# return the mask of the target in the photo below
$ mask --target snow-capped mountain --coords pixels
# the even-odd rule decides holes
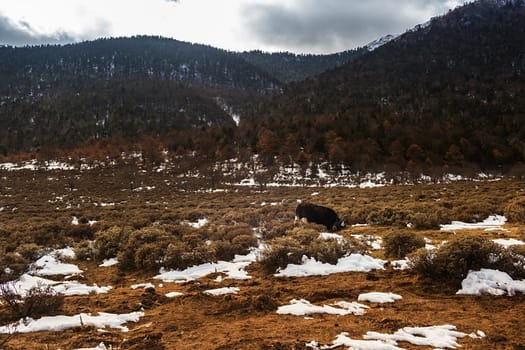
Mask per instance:
[[[397,37],[399,35],[394,35],[388,34],[367,44],[366,47],[368,51],[373,51],[378,48],[389,42]]]

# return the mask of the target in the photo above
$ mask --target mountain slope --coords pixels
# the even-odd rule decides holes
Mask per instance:
[[[283,96],[275,98],[272,103],[259,106],[259,114],[265,121],[256,121],[247,128],[257,127],[280,131],[278,137],[286,137],[291,134],[308,154],[326,157],[335,162],[342,161],[362,169],[390,164],[394,168],[441,167],[448,166],[492,168],[514,165],[525,160],[525,70],[525,7],[522,1],[492,1],[484,0],[465,5],[441,17],[434,18],[428,26],[421,26],[400,36],[375,50],[343,66],[302,83],[292,85]]]
[[[146,134],[160,135],[169,131],[200,127],[235,127],[234,122],[229,114],[225,112],[225,107],[240,106],[262,94],[280,90],[280,83],[265,72],[232,53],[207,46],[154,37],[136,37],[132,38],[104,39],[70,45],[15,48],[11,47],[0,47],[0,151],[4,154],[50,146],[59,147],[69,147],[89,138],[96,139],[118,134],[130,139]]]
[[[272,53],[267,53],[260,51],[252,51],[240,53],[240,57],[268,72],[275,78],[284,83],[288,83],[296,81],[301,81],[305,79],[342,65],[351,61],[359,57],[367,51],[363,48],[356,49],[328,55],[298,55],[286,52]]]

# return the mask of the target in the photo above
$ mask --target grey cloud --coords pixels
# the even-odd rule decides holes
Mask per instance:
[[[371,41],[387,34],[399,34],[419,23],[424,22],[433,16],[444,13],[450,0],[398,0],[394,1],[378,0],[295,0],[292,5],[262,4],[244,5],[243,10],[244,26],[247,36],[253,37],[260,43],[267,46],[292,48],[295,52],[332,52],[345,50],[364,45]]]
[[[28,22],[15,23],[5,16],[0,15],[0,45],[10,45],[17,46],[28,45],[51,44],[69,43],[75,41],[75,39],[66,33],[57,33],[54,35],[43,35],[36,32]]]

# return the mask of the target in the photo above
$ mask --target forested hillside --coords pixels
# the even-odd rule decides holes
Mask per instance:
[[[305,80],[305,79],[319,74],[330,69],[340,66],[351,61],[367,52],[367,48],[360,48],[327,55],[298,55],[286,52],[270,53],[259,51],[242,52],[240,56],[246,60],[268,72],[281,82],[286,83]]]
[[[525,7],[522,1],[491,1],[485,0],[468,4],[411,31],[342,67],[328,72],[308,81],[290,86],[284,95],[273,99],[271,104],[262,104],[246,129],[253,141],[271,133],[273,138],[297,145],[293,157],[327,158],[334,163],[344,162],[358,169],[407,169],[417,171],[448,168],[468,168],[474,170],[520,167],[525,158],[525,63]],[[267,147],[259,150],[272,155],[283,149]],[[258,134],[250,130],[258,129]]]
[[[370,52],[364,49],[325,56],[228,52],[210,47],[155,37],[105,39],[73,45],[0,49],[0,152],[6,156],[27,152],[45,157],[67,153],[74,149],[98,149],[98,154],[149,147],[151,154],[166,149],[174,154],[200,156],[208,160],[244,158],[257,153],[265,163],[298,163],[305,166],[325,161],[356,170],[425,173],[438,173],[446,171],[471,172],[500,170],[523,173],[525,157],[525,25],[524,0],[478,0],[418,26]],[[316,76],[310,75],[323,70],[327,71]],[[287,85],[281,82],[300,80]]]
[[[232,53],[207,46],[191,44],[157,37],[138,37],[132,38],[107,39],[62,46],[17,47],[0,47],[0,151],[5,154],[26,150],[54,147],[65,148],[74,146],[90,138],[97,139],[118,135],[128,140],[145,134],[160,135],[172,130],[183,130],[189,128],[235,126],[234,122],[228,113],[232,106],[240,106],[257,96],[279,91],[281,84],[267,73]]]

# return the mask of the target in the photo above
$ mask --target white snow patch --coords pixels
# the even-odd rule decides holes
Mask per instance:
[[[372,303],[392,303],[398,300],[402,299],[402,296],[389,292],[390,293],[375,292],[372,292],[368,293],[364,293],[359,295],[358,297],[358,301],[364,301]]]
[[[84,325],[93,326],[99,328],[108,328],[119,329],[126,333],[129,329],[122,325],[128,322],[138,322],[141,317],[144,316],[144,312],[134,312],[127,314],[113,314],[100,312],[97,316],[93,316],[89,313],[83,313],[72,316],[46,316],[36,320],[31,318],[26,318],[15,323],[6,326],[0,327],[0,333],[5,334],[9,334],[14,330],[18,333],[27,333],[45,331],[59,331]]]
[[[335,240],[340,243],[343,243],[347,241],[343,236],[335,233],[322,232],[319,234],[319,238],[321,239],[328,240]]]
[[[373,249],[375,250],[379,250],[383,249],[382,243],[383,243],[382,239],[379,236],[369,235],[354,234],[351,236],[361,241],[369,246]]]
[[[30,268],[30,272],[37,275],[41,276],[64,275],[77,275],[83,272],[77,265],[67,263],[63,263],[59,261],[60,257],[74,258],[75,256],[74,252],[72,248],[67,248],[63,249],[57,250],[43,256],[32,264]]]
[[[517,245],[521,245],[525,244],[525,242],[511,238],[512,239],[495,239],[493,240],[494,242],[503,246],[507,248],[511,246]]]
[[[8,284],[8,287],[13,289],[13,292],[22,297],[25,297],[28,291],[32,288],[38,286],[51,286],[56,293],[62,294],[67,296],[78,295],[100,294],[109,292],[113,288],[110,286],[98,287],[97,285],[89,286],[82,284],[77,281],[70,281],[60,282],[34,276],[27,274],[23,274],[19,279]]]
[[[289,305],[280,306],[277,311],[278,314],[289,314],[299,316],[324,313],[338,315],[347,315],[351,314],[358,315],[363,315],[368,306],[355,302],[348,302],[342,301],[327,305],[319,306],[311,304],[310,302],[304,299],[296,300],[298,299],[292,299]]]
[[[377,259],[367,255],[357,254],[351,254],[339,259],[336,265],[319,262],[314,258],[309,258],[303,255],[302,264],[289,264],[286,268],[279,271],[275,276],[280,277],[302,277],[318,275],[326,275],[344,272],[368,272],[377,269],[384,269],[385,260]]]
[[[107,349],[104,343],[102,342],[95,347],[87,348],[77,348],[73,350],[107,350]]]
[[[173,282],[182,283],[198,279],[213,273],[222,273],[226,275],[226,278],[244,280],[252,278],[244,269],[259,257],[264,247],[260,246],[259,248],[253,248],[249,254],[245,255],[236,255],[232,262],[219,261],[216,263],[207,263],[190,267],[184,270],[167,270],[161,268],[160,273],[152,278],[163,280],[165,282]]]
[[[239,288],[235,287],[222,287],[224,288],[219,288],[215,289],[207,290],[202,293],[215,296],[230,294],[237,294],[240,290]]]
[[[388,34],[367,44],[366,46],[367,50],[371,52],[380,47],[391,41],[397,37],[397,35],[394,35]]]
[[[172,298],[184,295],[183,293],[179,292],[169,292],[165,294],[166,297],[171,298]]]
[[[392,266],[395,270],[407,270],[409,267],[408,262],[410,261],[407,259],[403,259],[399,260],[394,260],[390,262]]]
[[[118,258],[112,258],[108,259],[104,259],[102,263],[98,266],[101,267],[110,267],[118,264],[120,262],[116,259]]]
[[[478,223],[467,223],[459,221],[453,221],[449,224],[440,225],[440,229],[445,231],[449,231],[467,229],[485,229],[485,231],[502,229],[503,225],[505,224],[507,220],[504,216],[498,215],[492,215],[483,221]]]
[[[155,287],[152,283],[148,282],[147,283],[143,283],[135,284],[131,285],[130,289],[136,289],[141,288],[145,289],[150,288],[155,288]]]
[[[74,225],[79,225],[79,222],[77,217],[75,216],[73,216],[72,219],[71,224]]]
[[[194,222],[187,221],[183,221],[182,224],[184,224],[190,226],[194,228],[201,228],[207,224],[208,223],[208,219],[204,218],[201,218]]]
[[[471,271],[462,282],[462,287],[456,294],[480,295],[482,294],[501,295],[509,294],[507,295],[512,296],[518,292],[525,293],[525,280],[513,280],[507,273],[491,269],[482,269],[478,271]]]
[[[457,339],[468,335],[465,333],[456,331],[456,327],[451,325],[440,325],[442,326],[418,327],[406,327],[398,330],[393,334],[387,334],[375,332],[368,332],[362,337],[366,340],[357,340],[350,338],[349,333],[345,332],[339,334],[333,342],[331,346],[319,346],[319,342],[313,341],[306,345],[315,349],[330,349],[342,346],[348,347],[353,350],[402,350],[403,348],[397,346],[400,341],[408,342],[414,345],[423,346],[430,346],[440,350],[445,348],[454,349],[462,346],[457,343]],[[482,331],[476,332],[481,338]]]

